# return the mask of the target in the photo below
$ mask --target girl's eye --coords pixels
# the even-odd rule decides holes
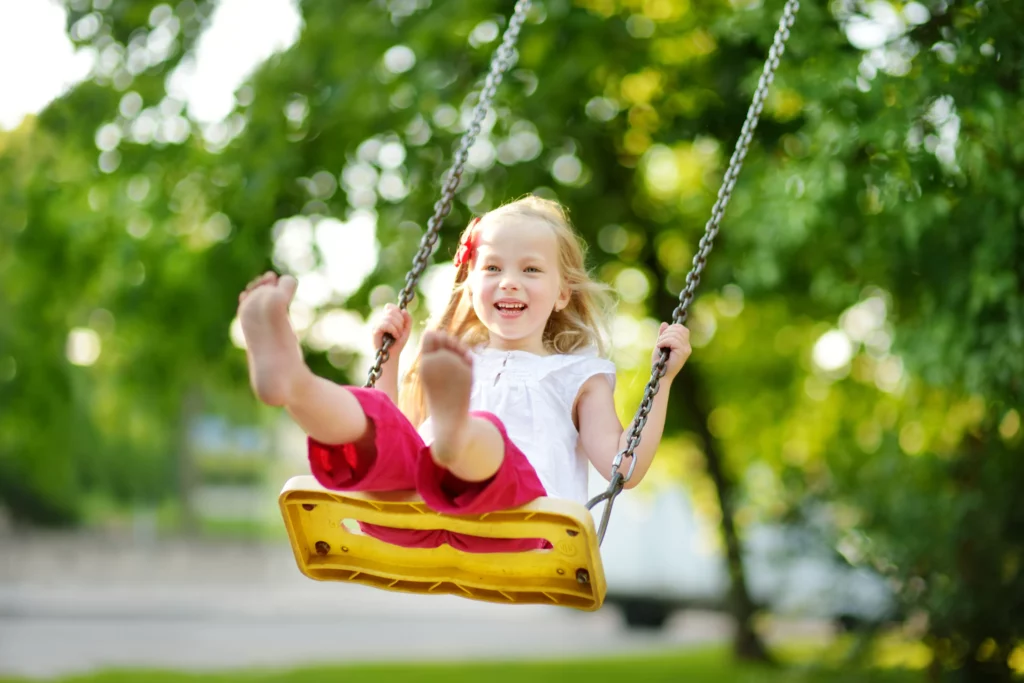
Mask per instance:
[[[531,266],[526,268],[527,271],[540,272],[540,270],[536,267]]]
[[[498,270],[498,267],[494,265],[488,265],[490,266],[485,266],[485,270],[493,272]]]

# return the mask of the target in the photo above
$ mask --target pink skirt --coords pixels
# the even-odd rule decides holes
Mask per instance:
[[[360,403],[370,424],[367,436],[359,442],[350,444],[324,444],[309,437],[308,452],[312,474],[325,488],[342,491],[368,491],[375,492],[415,490],[430,508],[443,514],[474,515],[517,507],[544,496],[546,492],[533,467],[522,452],[509,438],[502,422],[494,414],[474,410],[471,415],[489,420],[497,427],[504,440],[504,457],[498,470],[490,479],[480,482],[466,482],[434,463],[429,449],[414,426],[381,390],[358,387],[346,387]],[[404,547],[432,548],[447,544],[459,550],[478,553],[509,552],[551,548],[545,539],[496,539],[440,530],[409,530],[359,523],[363,532],[380,540]]]

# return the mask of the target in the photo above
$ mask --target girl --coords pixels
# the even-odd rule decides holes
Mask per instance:
[[[478,514],[520,506],[545,495],[587,502],[587,461],[608,480],[615,455],[625,447],[626,437],[613,405],[615,366],[605,358],[599,333],[606,293],[585,271],[583,246],[558,203],[527,196],[474,219],[463,233],[455,262],[458,268],[452,295],[436,330],[424,332],[419,354],[406,376],[399,409],[397,358],[410,336],[411,317],[391,304],[373,335],[378,349],[384,332],[396,339],[375,389],[341,386],[314,375],[305,364],[287,312],[296,288],[295,278],[268,273],[254,280],[239,297],[239,317],[246,341],[251,383],[258,399],[272,406],[283,406],[308,436],[309,462],[315,478],[327,489],[377,491],[416,490],[430,508],[446,514]],[[635,455],[637,463],[627,488],[641,482],[660,443],[671,383],[691,353],[687,328],[662,323],[651,361],[657,360],[661,346],[670,349],[667,367]],[[363,524],[364,533],[405,547],[436,547],[445,543],[473,553],[549,548],[543,539],[493,539],[436,530],[399,530]]]

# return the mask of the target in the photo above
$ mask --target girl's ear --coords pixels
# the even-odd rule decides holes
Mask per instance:
[[[555,303],[553,311],[558,312],[564,309],[568,304],[571,298],[571,290],[567,285],[563,284]]]

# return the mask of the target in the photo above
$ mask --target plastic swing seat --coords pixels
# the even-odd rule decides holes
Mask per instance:
[[[594,522],[586,506],[554,498],[541,498],[519,508],[471,516],[450,516],[433,511],[413,492],[378,494],[334,491],[321,486],[311,475],[290,478],[279,495],[279,505],[299,570],[313,580],[358,583],[385,590],[424,594],[449,594],[475,600],[507,604],[538,604],[562,606],[588,611],[600,609],[605,598],[606,586]],[[393,528],[425,530],[444,529],[455,532],[495,538],[545,538],[553,549],[502,553],[469,553],[444,545],[432,549],[400,547],[360,533],[350,519]]]

